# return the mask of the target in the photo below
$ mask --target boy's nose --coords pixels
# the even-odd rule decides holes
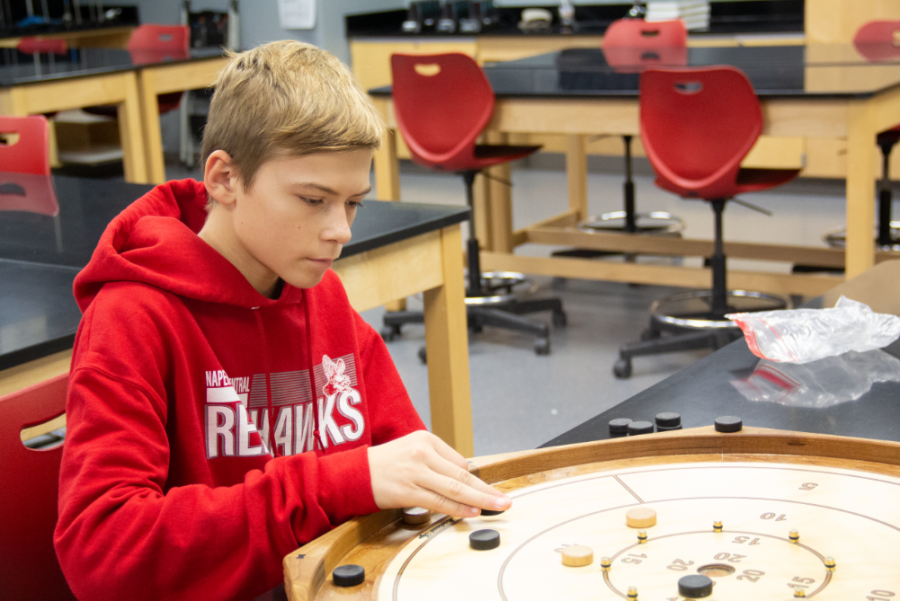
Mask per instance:
[[[351,234],[350,223],[345,212],[341,211],[335,211],[330,221],[326,230],[326,237],[331,240],[343,245],[349,242],[351,238]]]

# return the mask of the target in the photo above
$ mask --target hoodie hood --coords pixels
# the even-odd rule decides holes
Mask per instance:
[[[237,268],[197,235],[205,221],[207,196],[204,184],[192,179],[169,181],[154,188],[123,211],[107,226],[89,263],[75,278],[74,295],[83,313],[107,282],[138,282],[147,284],[186,298],[252,308],[300,302],[302,298],[302,291],[285,284],[281,295],[277,300],[268,299],[255,290]]]

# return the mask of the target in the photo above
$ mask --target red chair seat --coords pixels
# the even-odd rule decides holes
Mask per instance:
[[[896,144],[900,139],[900,125],[885,131],[878,134],[877,138],[877,142],[880,144],[888,143],[889,144]]]
[[[480,168],[524,158],[532,154],[540,149],[541,145],[533,146],[495,145],[476,145],[474,149],[474,159],[478,163]]]
[[[785,184],[798,176],[800,169],[779,169],[741,168],[736,179],[736,185],[739,193],[759,191]]]

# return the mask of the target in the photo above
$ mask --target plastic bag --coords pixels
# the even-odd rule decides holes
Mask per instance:
[[[725,315],[741,328],[751,352],[761,358],[779,362],[805,363],[851,351],[863,352],[884,347],[900,337],[900,320],[897,316],[875,313],[867,305],[841,296],[833,309],[803,309],[733,314]]]
[[[858,399],[869,391],[875,383],[888,382],[900,382],[900,360],[886,352],[874,350],[865,353],[849,352],[837,357],[829,357],[807,364],[777,363],[761,359],[753,372],[749,377],[732,380],[731,384],[749,401],[770,402],[793,407],[823,408]]]

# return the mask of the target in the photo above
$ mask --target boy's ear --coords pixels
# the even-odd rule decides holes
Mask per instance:
[[[215,150],[206,160],[204,175],[204,183],[208,194],[220,204],[225,205],[231,205],[236,199],[236,194],[240,181],[237,171],[229,154],[223,150]]]

